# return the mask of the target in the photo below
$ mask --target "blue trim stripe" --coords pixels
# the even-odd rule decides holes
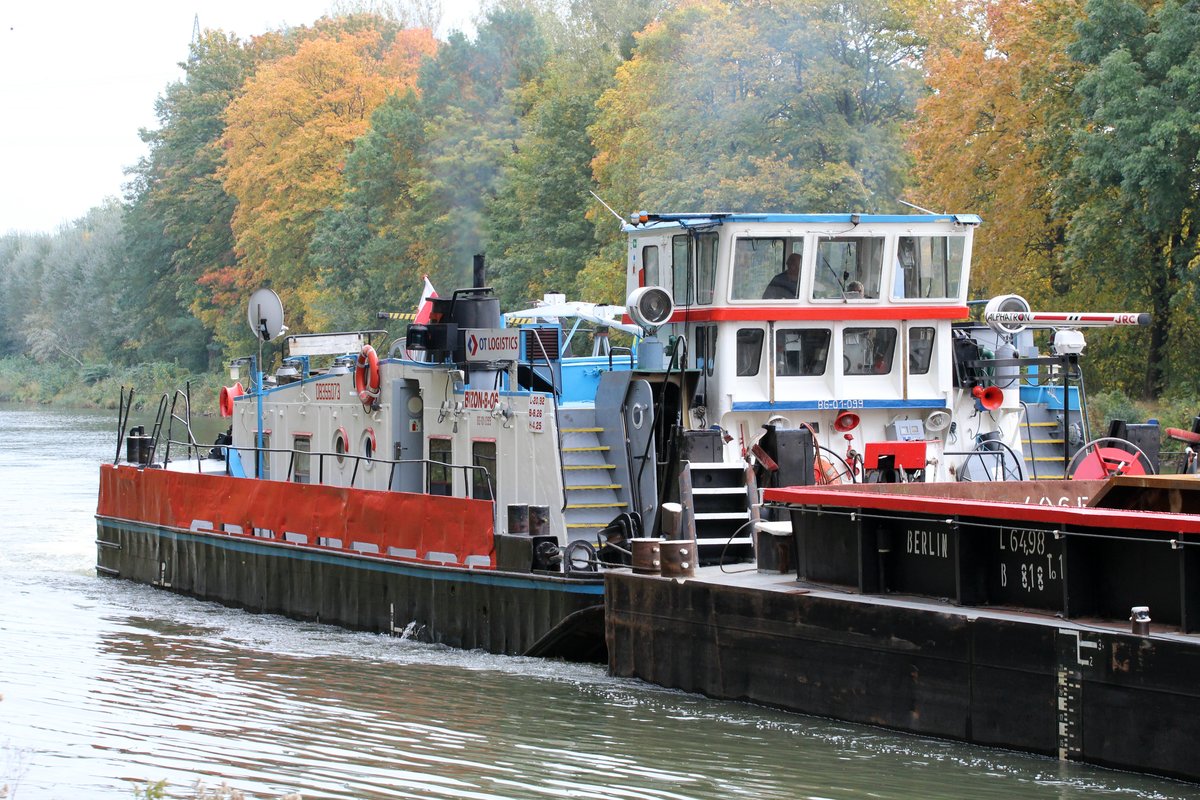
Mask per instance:
[[[732,224],[744,222],[810,224],[852,224],[851,213],[833,214],[782,214],[778,213],[758,214],[739,213],[726,215],[697,213],[664,215],[665,219],[653,220],[643,225],[634,226],[627,221],[622,229],[627,233],[677,226],[680,220],[690,226],[709,224]],[[983,221],[976,214],[858,214],[857,224],[884,223],[900,223],[912,225],[953,222],[966,225],[979,225]]]
[[[881,399],[873,400],[867,399],[859,400],[786,401],[733,402],[732,411],[769,411],[792,410],[890,409],[947,409],[947,401],[943,399]]]
[[[230,551],[342,566],[350,566],[367,571],[397,574],[421,579],[489,585],[504,588],[562,592],[574,594],[603,596],[604,592],[603,580],[584,581],[551,576],[539,577],[518,577],[514,574],[457,567],[396,562],[372,555],[328,552],[301,545],[259,542],[248,538],[214,534],[200,534],[113,518],[96,516],[102,524],[131,533],[138,532],[151,534],[167,540],[203,543]]]

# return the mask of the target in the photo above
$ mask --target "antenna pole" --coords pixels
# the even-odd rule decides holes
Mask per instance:
[[[589,193],[615,217],[617,218],[619,222],[623,225],[625,224],[625,220],[614,210],[594,191],[589,189]]]
[[[901,199],[897,199],[898,202],[905,206],[912,208],[925,214],[937,216],[937,213]]]
[[[253,365],[257,383],[256,400],[257,406],[256,478],[263,478],[263,393],[264,387],[262,365],[262,349],[263,339],[259,336],[257,363]]]

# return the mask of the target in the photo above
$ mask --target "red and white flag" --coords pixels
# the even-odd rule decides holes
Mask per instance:
[[[415,319],[415,324],[428,324],[432,313],[432,304],[431,300],[438,297],[436,292],[427,275],[424,276],[424,286],[421,298],[419,302],[418,309]]]

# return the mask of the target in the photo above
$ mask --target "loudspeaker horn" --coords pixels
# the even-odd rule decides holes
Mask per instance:
[[[1003,403],[1004,396],[1003,391],[999,387],[993,386],[983,387],[977,386],[972,389],[972,394],[975,398],[977,407],[981,410],[993,411],[999,408]]]
[[[857,427],[860,423],[860,416],[847,410],[843,410],[838,413],[833,425],[835,431],[842,433],[850,431]]]

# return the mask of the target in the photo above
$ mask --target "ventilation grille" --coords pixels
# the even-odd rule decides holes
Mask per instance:
[[[534,363],[560,359],[559,349],[560,345],[559,338],[560,328],[555,326],[523,328],[525,359]]]

